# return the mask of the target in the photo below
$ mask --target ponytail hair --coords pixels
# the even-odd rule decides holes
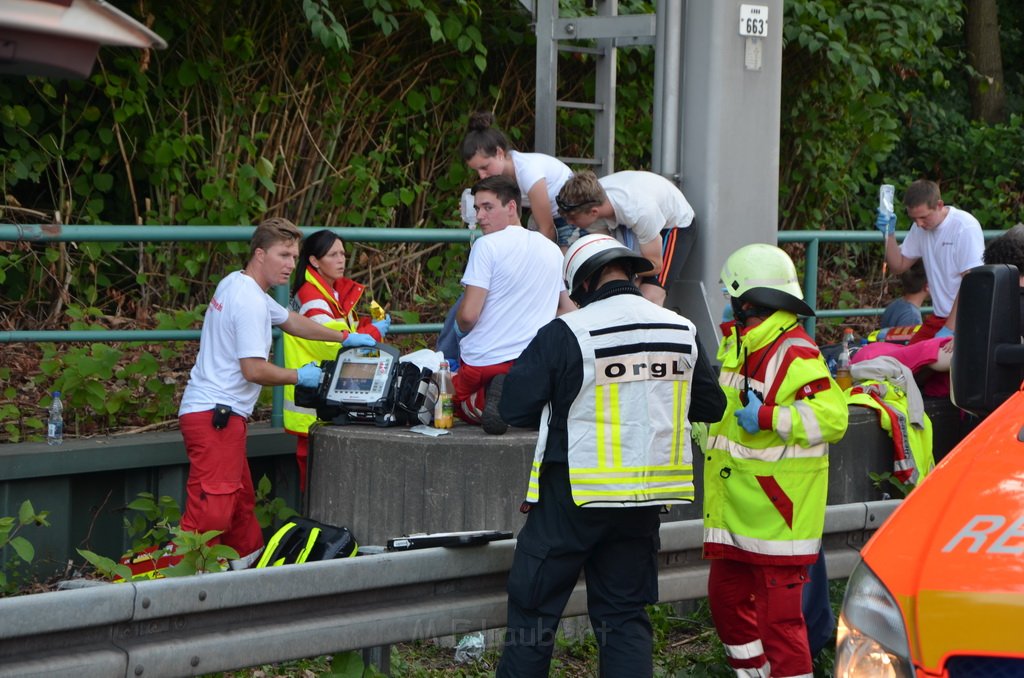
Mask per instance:
[[[507,152],[509,149],[506,137],[499,129],[493,126],[494,121],[492,113],[486,111],[476,111],[469,116],[468,131],[461,144],[462,159],[467,162],[478,153],[482,153],[486,157],[492,157],[496,155],[499,148]]]

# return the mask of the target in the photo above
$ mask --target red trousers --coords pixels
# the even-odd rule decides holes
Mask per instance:
[[[710,608],[716,629],[726,649],[729,664],[739,674],[775,678],[811,677],[813,673],[805,622],[802,613],[802,589],[807,580],[807,565],[777,566],[757,565],[726,559],[712,560],[708,585]]]
[[[247,422],[245,418],[235,415],[230,417],[227,427],[217,430],[211,425],[212,410],[181,415],[179,422],[190,464],[185,508],[180,525],[183,530],[203,532],[217,529],[223,533],[211,540],[211,544],[222,543],[235,549],[242,558],[261,549],[264,544],[261,528],[254,512],[255,492],[246,455]]]
[[[307,485],[308,463],[308,435],[297,435],[296,461],[297,461],[299,477],[299,485],[300,493],[305,494]]]
[[[453,399],[454,414],[464,421],[473,424],[480,424],[481,417],[485,406],[485,390],[495,376],[508,373],[515,361],[508,361],[493,365],[478,367],[463,363],[453,377],[455,392]]]
[[[909,340],[908,345],[917,343],[935,337],[938,331],[944,327],[947,318],[934,315],[929,315],[922,323],[919,330]]]

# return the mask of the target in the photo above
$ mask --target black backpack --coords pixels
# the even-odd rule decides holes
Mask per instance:
[[[293,517],[286,522],[268,541],[260,558],[255,566],[257,568],[349,557],[355,556],[358,551],[358,545],[353,535],[347,527],[336,527],[305,518]]]

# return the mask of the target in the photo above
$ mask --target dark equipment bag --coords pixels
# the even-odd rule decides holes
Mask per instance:
[[[293,517],[286,522],[268,541],[262,554],[255,567],[259,568],[316,561],[328,560],[355,556],[358,551],[358,544],[348,527],[337,527],[300,517]]]

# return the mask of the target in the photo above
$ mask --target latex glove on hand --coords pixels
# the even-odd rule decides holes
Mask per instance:
[[[381,320],[377,321],[373,321],[372,324],[379,332],[381,337],[385,337],[389,330],[391,325],[391,319],[389,313]]]
[[[749,433],[753,434],[761,431],[758,421],[758,412],[763,403],[754,390],[747,390],[747,405],[734,413],[743,429]]]
[[[878,209],[875,226],[882,234],[886,236],[894,234],[896,222],[896,214],[888,214]]]
[[[953,337],[955,332],[946,326],[944,326],[938,330],[934,336],[937,338]]]
[[[376,341],[371,335],[353,332],[352,332],[342,341],[342,346],[345,348],[372,347],[376,345]]]
[[[297,369],[298,378],[297,379],[297,386],[312,388],[319,386],[322,374],[322,370],[315,363],[311,362]]]

